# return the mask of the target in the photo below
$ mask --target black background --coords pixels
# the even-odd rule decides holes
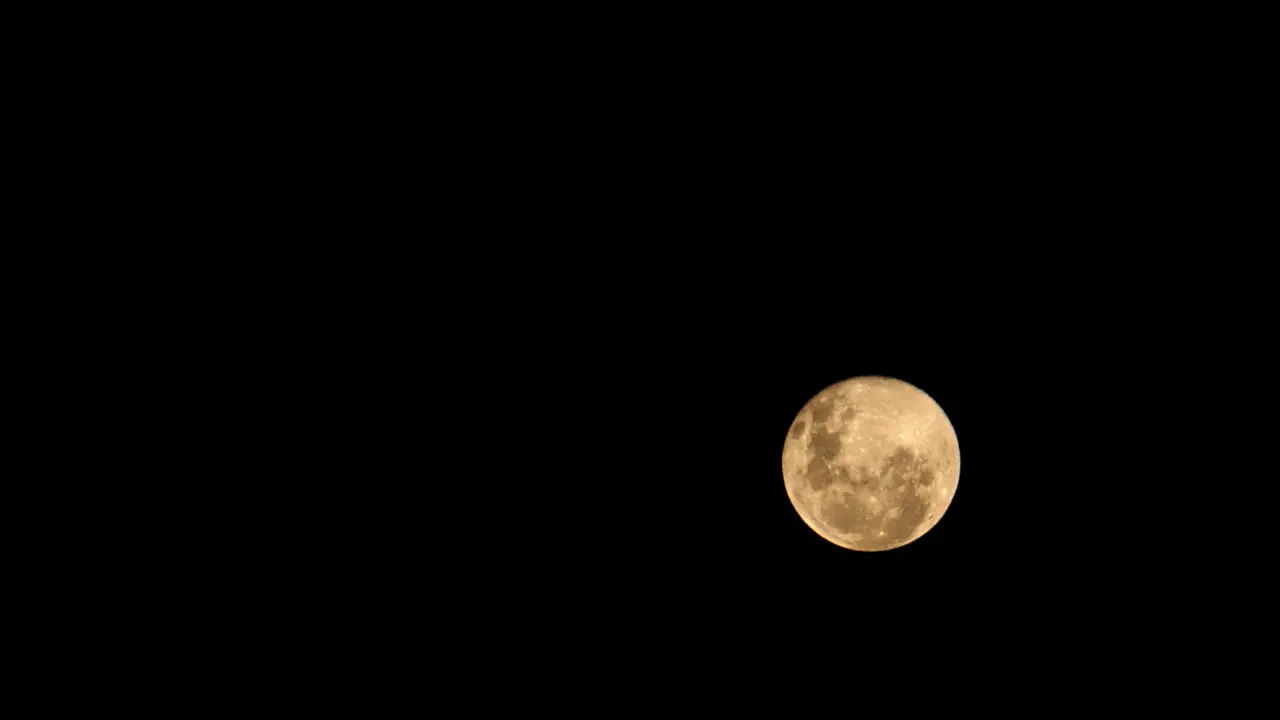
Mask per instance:
[[[1239,92],[1242,109],[1227,111],[1228,77],[1083,68],[1071,51],[1026,64],[1027,46],[923,55],[892,39],[880,46],[811,34],[816,19],[744,33],[715,22],[621,45],[601,30],[564,43],[508,17],[500,30],[485,18],[447,44],[350,29],[342,34],[271,31],[238,45],[170,64],[173,48],[135,50],[138,71],[75,75],[98,92],[62,121],[118,115],[125,130],[103,121],[69,182],[127,188],[130,201],[72,205],[98,229],[191,241],[101,246],[58,259],[92,275],[112,261],[147,279],[105,274],[114,302],[75,305],[77,321],[98,331],[63,373],[86,381],[80,357],[107,358],[162,386],[134,443],[164,447],[173,458],[112,442],[109,452],[152,459],[149,472],[210,480],[180,484],[153,514],[156,493],[138,484],[129,499],[157,520],[132,527],[143,558],[160,542],[193,584],[166,588],[211,603],[207,627],[322,658],[360,659],[393,678],[472,681],[478,693],[629,703],[682,696],[753,701],[754,691],[871,688],[884,700],[949,693],[963,683],[988,700],[1012,687],[1135,691],[1262,635],[1268,561],[1261,553],[1272,423],[1261,410],[1269,382],[1266,261],[1242,212],[1263,190],[1228,160],[1253,157],[1240,132],[1259,94]],[[783,439],[798,409],[825,386],[860,374],[899,377],[930,393],[951,418],[963,460],[957,496],[935,529],[908,546],[881,554],[844,551],[813,534],[789,504],[780,470]],[[138,406],[112,363],[88,364],[94,391],[119,394],[77,422],[118,425],[113,408]],[[158,149],[135,159],[130,131]],[[203,554],[166,541],[190,533]],[[208,430],[173,420],[195,414]],[[1196,80],[1209,100],[1188,100]]]

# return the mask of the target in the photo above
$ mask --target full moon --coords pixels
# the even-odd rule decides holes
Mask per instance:
[[[883,377],[857,377],[830,386],[811,399],[796,416],[784,442],[782,466],[787,494],[803,521],[824,539],[842,547],[859,551],[882,551],[904,546],[928,532],[944,515],[957,489],[960,466],[959,446],[953,426],[936,402],[923,391],[901,380]]]

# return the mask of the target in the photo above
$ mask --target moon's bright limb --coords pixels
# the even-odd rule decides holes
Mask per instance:
[[[797,415],[784,442],[782,462],[786,490],[799,515],[819,535],[837,545],[858,551],[877,551],[898,548],[922,536],[936,524],[948,508],[958,485],[960,462],[958,442],[952,424],[934,400],[921,390],[896,378],[858,377],[829,386],[809,401]]]

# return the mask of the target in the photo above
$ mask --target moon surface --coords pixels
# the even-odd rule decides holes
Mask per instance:
[[[861,551],[882,551],[904,546],[928,532],[945,514],[957,490],[960,466],[959,446],[953,426],[938,404],[923,391],[901,380],[883,377],[857,377],[830,386],[811,399],[796,416],[784,442],[782,466],[787,493],[799,515],[820,536],[841,547]]]

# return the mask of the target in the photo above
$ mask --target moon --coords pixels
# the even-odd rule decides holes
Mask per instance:
[[[886,377],[856,377],[827,387],[810,400],[795,417],[783,445],[782,468],[787,494],[799,515],[818,535],[839,546],[858,551],[881,551],[897,548],[916,540],[935,526],[949,507],[958,486],[960,459],[958,440],[949,419],[935,401],[923,391],[903,381]]]

